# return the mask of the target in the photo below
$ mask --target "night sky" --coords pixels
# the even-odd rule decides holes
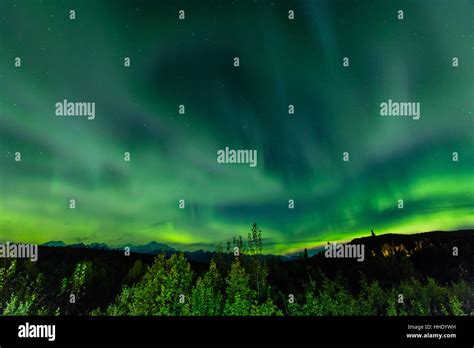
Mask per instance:
[[[257,222],[263,231],[266,252],[285,253],[370,234],[371,228],[378,234],[474,228],[474,1],[352,1],[93,1],[22,1],[0,0],[0,240],[36,243],[59,240],[69,243],[103,242],[112,245],[142,244],[155,240],[183,250],[214,249],[216,243],[249,233],[252,222]],[[55,104],[64,100],[96,102],[95,119],[55,116]],[[380,103],[390,100],[420,103],[421,119],[380,116]],[[258,165],[217,163],[217,150],[226,148],[258,150]],[[185,21],[178,18],[178,10],[185,9]],[[295,20],[288,19],[288,10],[295,10]],[[453,68],[452,57],[459,57],[459,66]],[[130,57],[131,67],[124,67],[124,57]],[[76,209],[70,209],[69,199],[76,199]],[[178,208],[179,199],[185,199],[185,209]],[[70,9],[77,11],[75,20],[69,18]],[[124,161],[124,152],[130,152],[131,162]],[[404,10],[404,20],[397,19],[399,9]],[[349,57],[349,67],[343,67],[343,57]],[[294,199],[294,209],[288,209],[288,199]],[[15,57],[21,57],[21,67],[15,66]],[[240,67],[234,67],[234,57],[240,58]],[[294,114],[288,114],[288,104],[294,105]],[[404,200],[404,209],[398,209],[398,199]],[[178,113],[180,104],[185,105],[185,114]],[[21,161],[15,161],[15,152],[21,152]],[[349,161],[343,161],[343,152],[349,152]],[[459,161],[453,161],[453,152],[458,152]]]

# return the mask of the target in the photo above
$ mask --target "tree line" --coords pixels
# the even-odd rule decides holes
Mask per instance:
[[[101,302],[97,297],[101,292],[96,283],[107,278],[107,272],[93,259],[78,261],[69,274],[65,275],[49,266],[45,271],[46,275],[33,263],[27,260],[0,260],[0,314],[5,315],[87,315],[134,316],[138,315],[189,316],[270,316],[293,315],[301,316],[352,315],[474,315],[474,287],[470,275],[462,274],[454,281],[442,283],[431,277],[420,277],[414,273],[408,259],[395,254],[383,257],[380,262],[386,262],[394,269],[402,268],[408,270],[402,280],[389,283],[370,280],[363,273],[359,274],[356,286],[350,283],[349,278],[340,273],[330,277],[318,268],[305,251],[300,259],[289,266],[277,259],[269,259],[263,256],[262,232],[254,222],[246,241],[240,237],[218,247],[214,258],[204,269],[196,270],[181,252],[170,255],[158,254],[150,265],[140,259],[136,260],[119,281],[110,281],[111,300]],[[272,281],[278,275],[288,282],[290,290]],[[285,275],[282,267],[289,267],[291,274]]]

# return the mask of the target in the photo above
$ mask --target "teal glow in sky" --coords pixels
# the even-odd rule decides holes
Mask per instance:
[[[22,1],[4,0],[0,2],[0,240],[43,243],[51,240],[118,245],[159,241],[181,249],[214,249],[215,244],[240,234],[246,236],[254,220],[261,226],[266,242],[266,252],[287,253],[337,240],[345,240],[371,233],[409,233],[474,227],[474,3],[470,1],[170,1]],[[64,100],[95,102],[95,119],[55,116],[55,104]],[[379,105],[390,100],[420,103],[421,118],[381,117]],[[217,151],[225,148],[258,150],[258,166],[217,163]],[[178,209],[178,199],[185,199],[186,209]],[[178,10],[185,9],[185,20],[178,20]],[[288,104],[295,105],[295,115],[288,115]],[[124,151],[132,154],[130,163],[123,160]],[[397,10],[404,10],[404,20],[397,20]],[[459,57],[459,67],[452,67],[452,57]],[[289,9],[295,10],[295,20],[288,20]],[[76,209],[68,209],[71,198],[76,200]],[[295,200],[295,209],[288,209],[288,199]],[[124,57],[130,57],[131,67],[124,67]],[[342,67],[343,57],[349,57],[349,67]],[[404,209],[397,209],[398,199],[404,199]],[[70,9],[77,11],[75,20],[69,18]],[[351,155],[348,163],[342,160],[345,151]],[[15,57],[21,57],[21,67],[15,67]],[[240,67],[234,67],[234,57],[240,57]],[[15,152],[21,152],[21,162],[15,162]],[[178,113],[180,104],[185,105],[185,115]],[[453,151],[459,154],[458,162],[452,162]]]

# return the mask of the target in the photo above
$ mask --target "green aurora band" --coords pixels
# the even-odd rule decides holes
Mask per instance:
[[[142,244],[154,240],[185,250],[213,249],[217,243],[239,235],[246,237],[254,220],[263,230],[267,252],[286,254],[322,245],[328,241],[342,241],[371,233],[412,233],[435,230],[451,230],[474,227],[474,1],[172,1],[0,1],[0,240],[36,243],[59,239],[71,243],[103,242],[112,245]],[[379,116],[379,104],[389,99],[421,102],[421,119]],[[96,119],[56,117],[54,105],[61,100],[96,102]],[[257,168],[242,164],[218,164],[215,153],[226,147],[258,150]],[[178,20],[178,9],[186,10],[186,21]],[[123,67],[123,57],[131,57],[131,68]],[[350,57],[350,68],[341,66],[344,56]],[[295,9],[295,21],[288,20],[288,9]],[[405,20],[397,20],[397,10],[404,9]],[[459,67],[452,68],[451,57],[459,57]],[[180,103],[186,106],[186,115],[177,114]],[[233,57],[240,57],[240,68],[233,68]],[[295,115],[288,115],[288,104],[295,104]],[[131,152],[131,162],[122,161],[125,151]],[[71,197],[77,200],[76,209],[68,209]],[[342,152],[350,152],[350,162],[342,161]],[[15,57],[22,57],[21,69],[14,66]],[[76,20],[69,20],[69,9],[76,10]],[[180,199],[186,199],[186,209],[177,208]],[[459,162],[452,162],[452,152],[459,152]],[[288,199],[295,199],[295,209],[288,209]],[[397,209],[397,199],[404,199],[404,209]],[[21,152],[22,162],[13,160],[16,151]]]

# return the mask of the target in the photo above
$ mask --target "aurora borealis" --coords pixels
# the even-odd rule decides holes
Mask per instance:
[[[470,1],[232,1],[26,1],[0,0],[0,240],[41,243],[52,240],[117,245],[145,243],[155,240],[183,250],[214,249],[215,244],[240,234],[245,237],[256,220],[265,236],[266,252],[289,253],[304,248],[375,233],[413,233],[436,230],[454,230],[474,227],[474,2]],[[421,118],[380,117],[379,104],[390,99],[420,102]],[[63,100],[95,102],[95,119],[56,117],[54,105]],[[217,163],[216,152],[227,147],[258,150],[258,166]],[[178,10],[185,9],[185,21],[178,18]],[[459,67],[452,67],[452,57],[459,57]],[[76,209],[69,209],[69,199],[76,199]],[[343,56],[351,59],[348,68],[342,65]],[[295,10],[295,20],[288,20],[289,9]],[[404,20],[397,19],[397,10],[404,10]],[[233,66],[233,57],[240,57],[240,67]],[[130,57],[131,67],[124,67],[124,57]],[[288,199],[295,201],[295,209],[288,209]],[[124,152],[130,152],[130,163],[123,160]],[[69,18],[70,9],[77,11],[75,20]],[[294,105],[295,114],[288,114],[288,104]],[[348,162],[343,161],[343,151],[351,154]],[[178,208],[180,198],[186,201],[185,209]],[[21,57],[21,67],[15,67],[15,57]],[[404,200],[404,209],[397,208],[398,199]],[[15,152],[21,152],[21,162],[15,161]],[[185,114],[178,113],[179,105],[185,105]],[[453,152],[459,153],[459,161],[452,161]]]

